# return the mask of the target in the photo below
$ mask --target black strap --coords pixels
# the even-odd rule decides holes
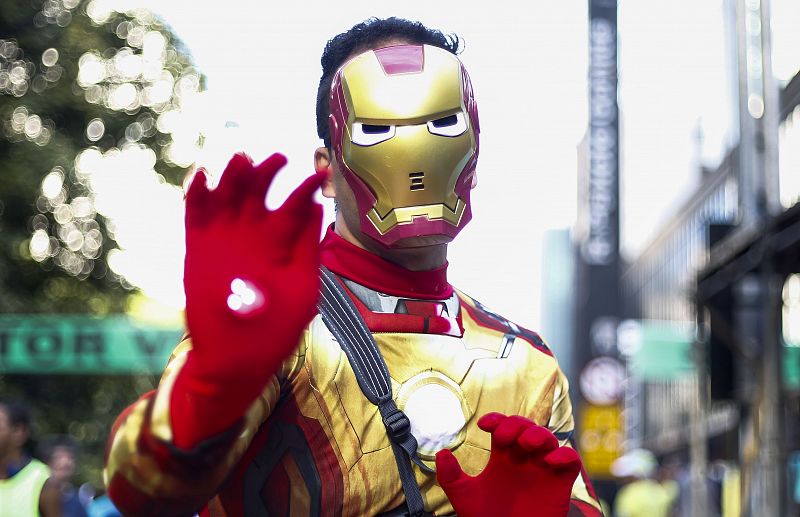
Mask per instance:
[[[434,472],[420,460],[417,454],[417,443],[410,431],[410,420],[396,405],[392,397],[391,381],[386,364],[371,333],[357,309],[333,273],[323,266],[321,270],[321,297],[318,308],[323,321],[336,339],[348,358],[362,392],[373,404],[377,405],[388,434],[398,468],[410,515],[416,517],[424,514],[424,506],[420,490],[415,478],[411,461],[427,473]]]

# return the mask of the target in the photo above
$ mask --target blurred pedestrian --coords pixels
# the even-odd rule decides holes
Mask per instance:
[[[24,448],[29,437],[31,423],[30,414],[26,406],[16,401],[0,399],[0,517],[62,517],[61,496],[56,482],[50,476],[50,471],[46,465],[27,454]]]
[[[674,480],[663,483],[653,477],[657,471],[658,464],[654,455],[646,449],[633,449],[612,463],[612,474],[623,480],[624,485],[618,493],[614,503],[614,517],[670,517],[678,494],[677,484]]]
[[[40,456],[50,468],[51,478],[57,486],[61,495],[63,517],[87,517],[86,510],[79,496],[79,492],[73,482],[73,478],[77,468],[77,446],[73,439],[68,436],[58,435],[45,440],[40,447]]]

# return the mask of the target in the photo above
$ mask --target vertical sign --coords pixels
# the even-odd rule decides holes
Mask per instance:
[[[617,85],[617,0],[589,0],[589,104],[590,108],[588,142],[589,151],[588,190],[588,234],[581,246],[582,259],[589,265],[608,265],[616,260],[618,249],[619,206],[618,169],[619,155]]]
[[[619,130],[617,94],[617,0],[589,0],[589,66],[588,75],[589,123],[582,149],[584,153],[579,172],[580,195],[576,269],[575,346],[573,353],[574,374],[573,385],[589,386],[595,397],[573,388],[579,434],[578,445],[600,496],[609,497],[613,488],[613,482],[603,483],[609,475],[609,464],[620,453],[622,430],[620,414],[620,390],[611,385],[604,372],[625,370],[618,361],[617,327],[623,315],[619,291],[620,269],[619,245]],[[597,394],[603,395],[602,405],[598,405]]]

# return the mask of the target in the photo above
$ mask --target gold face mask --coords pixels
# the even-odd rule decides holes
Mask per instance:
[[[431,236],[437,242],[450,242],[471,218],[469,195],[478,155],[479,133],[478,117],[469,77],[457,57],[444,49],[427,45],[398,45],[365,52],[344,64],[334,76],[331,91],[331,144],[340,169],[354,193],[359,209],[362,232],[386,247],[403,246],[403,239]]]

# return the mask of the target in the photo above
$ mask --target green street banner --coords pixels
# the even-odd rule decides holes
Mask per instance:
[[[0,315],[0,374],[18,373],[39,374],[156,374],[162,371],[172,350],[178,342],[183,332],[182,328],[146,324],[122,315],[100,317],[53,315]]]
[[[639,378],[649,382],[674,380],[693,374],[695,368],[691,355],[695,329],[693,323],[687,322],[648,320],[633,320],[638,322],[638,330],[632,354],[629,358],[629,365],[632,373]]]

